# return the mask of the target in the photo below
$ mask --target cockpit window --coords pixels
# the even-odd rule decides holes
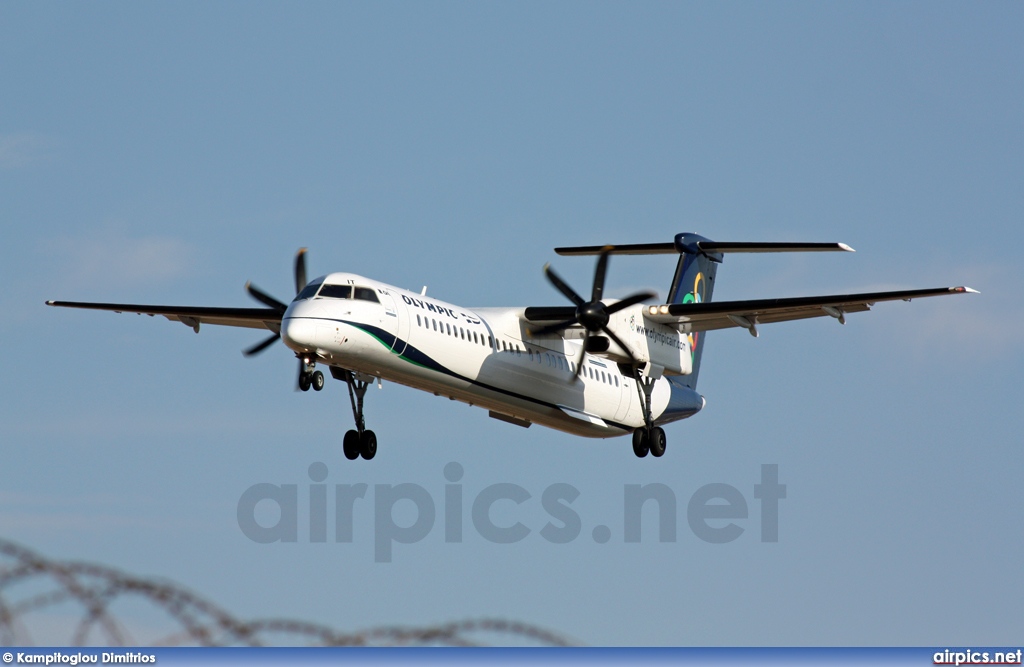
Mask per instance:
[[[374,290],[370,288],[362,287],[355,287],[355,299],[379,303],[379,300]]]
[[[317,291],[320,287],[322,283],[318,282],[311,282],[302,289],[295,298],[295,301],[307,299],[311,298]]]
[[[320,291],[318,295],[320,297],[327,298],[350,299],[352,298],[352,286],[350,285],[325,284]]]

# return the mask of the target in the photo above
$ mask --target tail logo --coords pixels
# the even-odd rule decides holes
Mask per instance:
[[[692,291],[685,294],[682,300],[682,304],[693,303],[702,303],[705,281],[702,272],[698,271],[695,277]],[[694,332],[686,335],[690,345],[691,355],[691,361],[695,360],[697,344],[699,339],[699,332]]]

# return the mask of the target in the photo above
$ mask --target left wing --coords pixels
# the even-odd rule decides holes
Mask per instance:
[[[205,324],[264,329],[279,333],[283,311],[276,308],[232,308],[171,306],[76,302],[61,301],[47,301],[46,305],[58,307],[66,307],[108,311],[120,313],[124,312],[151,315],[161,315],[172,321],[179,321],[194,329],[198,333],[200,324]]]
[[[681,333],[687,333],[734,327],[746,328],[756,337],[756,325],[831,315],[845,324],[845,313],[868,311],[875,302],[900,300],[909,301],[915,298],[978,292],[968,287],[954,287],[822,296],[699,303],[653,305],[646,308],[643,316],[652,321],[676,327]]]

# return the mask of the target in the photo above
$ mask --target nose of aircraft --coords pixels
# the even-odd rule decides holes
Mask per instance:
[[[291,317],[287,312],[281,323],[281,340],[291,349],[298,352],[308,351],[315,348],[316,327],[314,321],[300,317]]]

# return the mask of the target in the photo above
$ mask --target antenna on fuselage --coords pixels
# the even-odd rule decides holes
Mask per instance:
[[[424,285],[421,290],[420,294],[421,296],[425,296],[427,292],[427,287],[428,286]]]

